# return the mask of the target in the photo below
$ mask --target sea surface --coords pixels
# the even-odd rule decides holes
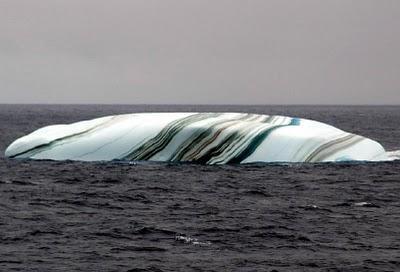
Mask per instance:
[[[286,115],[307,118],[325,122],[345,130],[377,140],[388,150],[400,150],[400,106],[211,106],[99,105],[0,105],[0,271],[400,271],[400,161],[372,163],[262,164],[211,166],[192,164],[101,162],[103,163],[13,160],[4,158],[4,149],[15,139],[45,125],[73,122],[108,115],[122,113],[164,111],[228,111]]]

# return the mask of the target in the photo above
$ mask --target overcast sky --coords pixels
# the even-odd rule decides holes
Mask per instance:
[[[0,103],[81,103],[232,104],[400,104],[400,0],[158,0],[0,0]]]

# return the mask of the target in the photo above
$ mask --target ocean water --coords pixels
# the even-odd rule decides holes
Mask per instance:
[[[345,130],[377,140],[388,150],[400,150],[400,106],[225,106],[79,105],[0,105],[0,271],[400,271],[400,161],[373,163],[277,164],[263,164],[208,166],[192,164],[138,163],[132,164],[111,162],[101,163],[12,160],[4,158],[4,150],[13,140],[45,125],[73,122],[118,113],[161,111],[232,111],[287,115],[313,119],[331,124]]]

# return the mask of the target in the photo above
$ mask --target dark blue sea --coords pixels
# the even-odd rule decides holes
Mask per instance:
[[[400,106],[228,106],[86,105],[0,105],[0,271],[400,271],[400,161],[373,163],[265,164],[210,166],[191,164],[104,162],[100,163],[15,160],[4,158],[4,149],[15,139],[46,125],[72,122],[120,113],[164,111],[227,111],[278,114],[313,119],[331,124],[345,130],[377,140],[388,150],[400,150]]]

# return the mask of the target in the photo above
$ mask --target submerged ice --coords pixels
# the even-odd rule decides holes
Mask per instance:
[[[5,156],[12,158],[96,161],[120,160],[131,161],[193,162],[211,164],[266,162],[319,162],[342,161],[372,161],[391,160],[399,158],[399,152],[386,152],[382,145],[375,141],[365,137],[349,133],[320,122],[298,118],[240,113],[139,113],[110,116],[64,125],[52,125],[37,130],[15,141],[6,149]]]

